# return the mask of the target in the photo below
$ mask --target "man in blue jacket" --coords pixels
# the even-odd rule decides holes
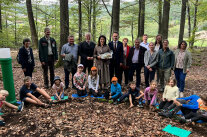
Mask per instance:
[[[120,83],[122,83],[120,67],[121,66],[123,65],[123,43],[119,41],[118,42],[119,36],[118,32],[113,32],[113,37],[112,35],[113,41],[109,42],[109,44],[108,44],[110,48],[113,52],[113,55],[111,60],[110,61],[110,66],[109,64],[110,72],[110,80],[113,76],[114,78],[114,73],[115,75],[118,79],[118,83],[122,84]]]

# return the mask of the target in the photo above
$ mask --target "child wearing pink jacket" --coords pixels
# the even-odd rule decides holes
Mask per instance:
[[[148,87],[145,89],[144,96],[146,105],[150,105],[150,107],[151,107],[157,103],[157,96],[158,90],[157,89],[157,85],[156,81],[152,80],[150,84],[150,87]]]

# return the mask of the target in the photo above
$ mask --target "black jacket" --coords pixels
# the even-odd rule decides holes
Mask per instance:
[[[90,46],[86,41],[82,42],[79,44],[79,54],[81,57],[81,64],[82,64],[85,66],[83,67],[93,65],[93,60],[87,60],[87,57],[93,57],[94,50],[95,46],[95,43],[91,41],[90,44]]]
[[[113,41],[110,41],[112,42],[108,42],[110,43],[108,44],[110,48],[113,52],[113,56],[111,60],[111,62],[117,61],[115,62],[118,64],[123,63],[123,43],[119,41],[118,42],[116,50],[115,50],[113,45]]]
[[[139,53],[138,62],[141,66],[142,68],[144,65],[144,56],[145,52],[147,49],[141,46],[139,48]],[[133,48],[130,48],[129,54],[127,60],[127,66],[131,66],[132,62],[132,60],[134,53],[135,47],[131,47]]]
[[[32,62],[30,64],[28,61],[29,58],[27,49],[23,46],[19,49],[19,62],[22,66],[22,69],[27,67],[28,66],[35,66],[34,58],[33,53],[33,52],[32,48],[29,47],[31,58]]]

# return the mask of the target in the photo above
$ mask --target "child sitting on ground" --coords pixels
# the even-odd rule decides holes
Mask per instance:
[[[156,81],[152,80],[150,84],[150,87],[148,87],[145,89],[144,96],[145,100],[145,104],[150,106],[150,108],[157,103],[157,96],[158,90],[157,89],[157,85]]]
[[[18,110],[16,111],[19,112],[23,110],[24,103],[22,101],[21,105],[18,106],[18,107],[12,104],[7,102],[8,101],[5,101],[6,98],[9,94],[7,90],[0,90],[0,114],[1,112],[1,108],[5,105],[8,107]],[[2,120],[4,120],[0,115],[0,126],[4,126],[5,124],[6,123]]]
[[[179,90],[177,86],[176,85],[176,80],[173,78],[171,76],[168,82],[168,85],[166,85],[164,91],[163,95],[162,100],[159,106],[159,109],[163,109],[163,111],[169,110],[168,109],[168,108],[172,103],[173,105],[173,101],[177,98],[179,97]],[[160,114],[163,112],[159,113]]]
[[[59,76],[55,76],[53,83],[54,83],[52,87],[52,88],[54,95],[55,99],[61,101],[62,98],[63,100],[64,96],[64,87],[65,87]]]
[[[77,71],[74,76],[73,79],[73,83],[76,88],[78,96],[85,96],[87,94],[86,89],[86,84],[87,78],[86,80],[86,75],[83,71],[84,67],[81,63],[80,65],[79,63]]]
[[[107,92],[105,92],[105,95],[104,95],[106,99],[113,99],[113,102],[118,101],[116,100],[122,96],[121,86],[118,82],[118,81],[117,77],[112,77],[112,78],[111,82],[112,80],[111,88],[111,93]]]
[[[47,99],[49,102],[49,104],[53,103],[52,99],[51,98],[45,90],[38,88],[33,82],[32,84],[31,77],[27,76],[24,79],[24,85],[21,87],[20,92],[20,99],[23,103],[24,102],[30,103],[41,106],[46,108],[50,106],[49,105],[44,103],[37,98],[42,95],[43,95],[45,99]]]
[[[140,89],[136,87],[136,82],[132,81],[131,83],[130,81],[130,87],[128,91],[129,92],[120,97],[121,98],[117,100],[120,102],[123,101],[127,96],[129,99],[130,104],[130,108],[134,106],[135,100],[138,100],[138,107],[141,107],[139,108],[143,107],[142,102],[143,99],[141,98],[145,95],[144,94]]]
[[[99,76],[97,72],[97,68],[96,67],[92,67],[91,70],[90,75],[88,77],[88,84],[89,92],[95,97],[101,96],[100,90],[98,89],[99,85]]]

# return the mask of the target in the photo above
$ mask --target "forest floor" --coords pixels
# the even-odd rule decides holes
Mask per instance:
[[[45,109],[37,106],[31,106],[33,105],[26,106],[22,112],[14,112],[14,110],[6,109],[3,110],[4,114],[3,118],[5,118],[6,126],[0,128],[0,136],[21,136],[19,137],[28,136],[69,136],[143,136],[141,137],[150,136],[155,136],[153,137],[161,136],[165,137],[174,136],[161,130],[169,124],[191,131],[190,137],[199,137],[207,135],[206,124],[181,124],[174,119],[159,117],[157,112],[150,111],[146,108],[143,109],[136,107],[129,109],[129,104],[125,103],[114,105],[107,102],[102,102],[97,99],[91,98],[89,97],[77,99],[71,98],[71,95],[76,92],[73,90],[68,90],[64,93],[70,97],[69,101],[62,103],[55,104],[50,108]],[[197,52],[193,53],[193,65],[186,79],[186,86],[185,95],[197,94],[199,95],[207,91],[207,75],[206,71],[207,65],[207,50],[203,50],[202,52]],[[14,58],[13,64],[13,71],[16,94],[16,98],[19,99],[19,91],[23,83],[23,72]],[[33,74],[33,82],[40,87],[44,87],[41,66],[37,58],[37,54],[35,54],[36,58],[36,64],[35,71]],[[62,67],[55,69],[55,74],[60,76],[63,81],[64,79],[64,72]],[[2,78],[0,76],[0,89],[3,88]],[[16,51],[12,51],[13,58],[16,57]],[[46,91],[52,96],[51,90]],[[142,77],[142,83],[144,83],[143,75]],[[41,96],[41,100],[46,101]]]

